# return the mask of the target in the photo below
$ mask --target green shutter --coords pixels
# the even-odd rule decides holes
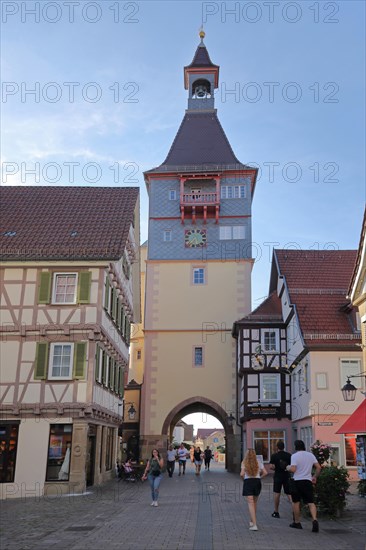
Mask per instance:
[[[118,393],[121,398],[123,398],[124,392],[124,371],[122,367],[120,367],[119,372],[119,384]]]
[[[127,344],[131,343],[130,342],[131,326],[131,324],[128,318],[126,316],[126,332],[125,339]]]
[[[91,279],[91,275],[92,275],[90,271],[86,271],[84,272],[80,272],[78,278],[78,303],[83,304],[90,303],[90,297]]]
[[[117,296],[116,311],[116,318],[115,320],[117,328],[120,329],[120,310],[121,304],[119,299]]]
[[[106,385],[106,371],[107,355],[105,350],[103,350],[102,361],[102,384],[105,385]]]
[[[43,343],[37,343],[36,352],[35,364],[34,379],[40,379],[38,380],[47,379],[48,354],[48,350],[50,344],[41,342]]]
[[[109,389],[113,390],[114,384],[114,362],[115,362],[113,358],[110,359],[109,370]]]
[[[121,329],[122,335],[124,338],[125,334],[125,311],[123,306],[122,304],[121,311]]]
[[[117,303],[118,298],[116,294],[116,292],[113,293],[112,311],[112,318],[115,322],[116,321],[116,317]]]
[[[85,379],[86,361],[86,342],[79,342],[75,344],[74,355],[74,360],[73,379]]]
[[[110,277],[106,276],[105,285],[105,293],[104,304],[104,308],[108,313],[109,307],[109,302],[110,284],[109,278]]]
[[[51,273],[49,272],[41,272],[40,277],[39,293],[38,298],[38,303],[41,304],[46,304],[50,303],[51,287]]]
[[[99,345],[96,345],[96,349],[95,364],[95,380],[98,381],[99,381],[100,371],[100,353],[101,351]]]
[[[118,394],[119,380],[119,366],[117,362],[118,361],[115,361],[114,366],[114,391],[117,395]]]

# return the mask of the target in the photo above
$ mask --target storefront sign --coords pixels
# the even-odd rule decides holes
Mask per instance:
[[[248,412],[249,416],[276,416],[279,412],[278,408],[274,407],[264,406],[251,406],[249,407],[248,408]]]

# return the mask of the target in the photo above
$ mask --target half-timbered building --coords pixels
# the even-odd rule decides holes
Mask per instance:
[[[118,431],[123,415],[123,394],[127,376],[131,322],[139,320],[139,267],[137,259],[139,236],[139,188],[37,187],[2,187],[0,200],[1,290],[1,354],[0,485],[2,498],[83,492],[88,485],[100,484],[114,474],[118,442]]]
[[[243,448],[252,447],[268,461],[275,448],[277,440],[282,439],[291,451],[293,441],[298,438],[304,440],[307,448],[318,438],[333,446],[333,463],[345,465],[352,470],[356,467],[355,434],[338,435],[336,431],[354,409],[354,405],[343,401],[341,390],[348,376],[363,372],[360,325],[354,309],[346,296],[356,258],[356,251],[274,250],[268,298],[253,312],[234,324],[233,334],[237,341],[238,397],[238,411],[243,430]],[[361,390],[364,383],[361,377],[354,380]],[[363,397],[359,393],[358,402]]]

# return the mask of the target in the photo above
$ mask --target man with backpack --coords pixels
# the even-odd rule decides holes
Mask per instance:
[[[274,470],[273,490],[274,496],[274,511],[271,516],[275,518],[280,518],[279,511],[280,496],[282,487],[283,487],[284,492],[288,497],[289,502],[292,502],[290,494],[290,474],[286,470],[287,466],[291,464],[291,454],[285,451],[284,450],[284,445],[283,441],[278,441],[277,446],[278,452],[272,454],[270,459],[271,469]]]

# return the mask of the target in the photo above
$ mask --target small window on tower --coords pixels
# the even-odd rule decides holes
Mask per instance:
[[[172,240],[172,231],[170,230],[164,230],[163,237],[164,241],[167,242],[171,242]]]
[[[201,347],[194,347],[194,366],[197,367],[202,367],[203,365],[203,348]]]
[[[177,199],[177,195],[176,190],[172,189],[174,190],[169,190],[169,200],[175,200]]]
[[[198,285],[206,284],[205,283],[205,269],[203,268],[194,268],[193,271],[193,284]]]

